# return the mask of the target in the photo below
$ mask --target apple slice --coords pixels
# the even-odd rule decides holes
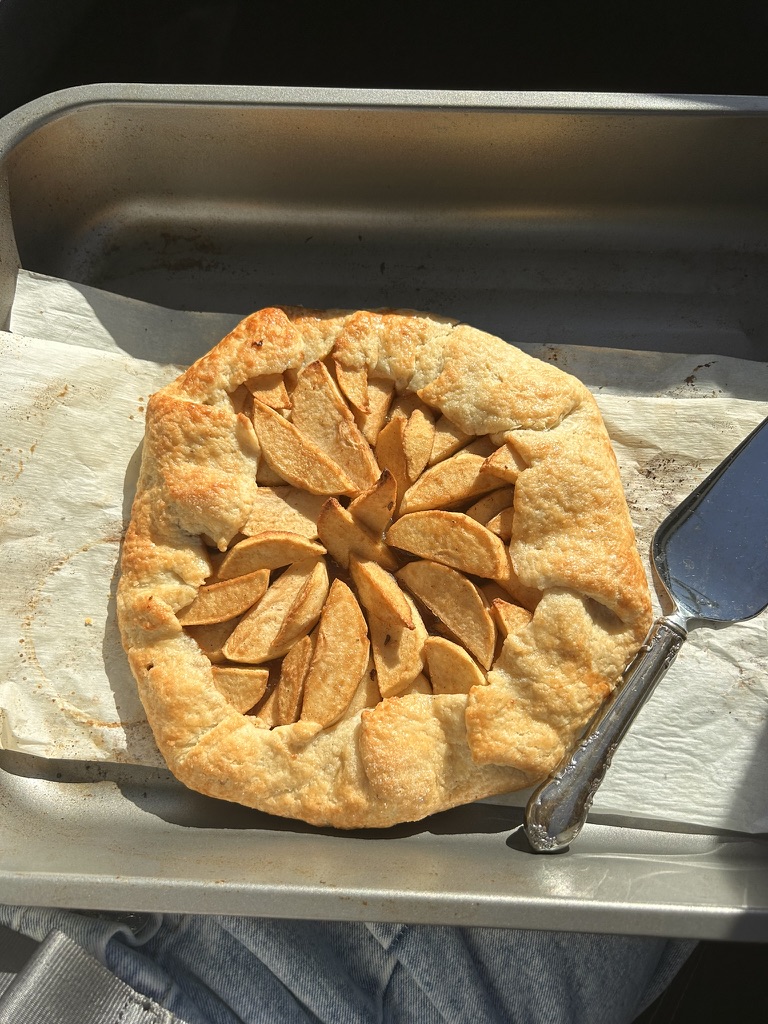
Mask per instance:
[[[333,583],[319,623],[314,652],[305,680],[301,720],[308,720],[327,727],[341,717],[351,701],[366,670],[370,647],[366,622],[356,598],[348,586],[338,578]]]
[[[396,575],[417,599],[429,609],[458,642],[462,644],[478,661],[483,668],[489,669],[493,659],[496,639],[495,625],[481,593],[473,583],[455,569],[430,561],[419,561],[406,564]]]

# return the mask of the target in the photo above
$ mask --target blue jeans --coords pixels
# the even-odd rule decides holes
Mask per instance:
[[[627,1024],[662,993],[696,943],[652,938],[497,929],[303,921],[197,915],[80,913],[53,909],[0,906],[0,923],[41,941],[54,929],[63,932],[135,990],[189,1024],[243,1024],[249,1022],[356,1024],[498,1024]]]

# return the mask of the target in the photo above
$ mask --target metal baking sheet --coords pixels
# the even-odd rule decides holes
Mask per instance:
[[[181,309],[244,310],[281,302],[323,306],[409,306],[449,313],[506,337],[536,343],[596,345],[677,352],[710,352],[763,360],[768,352],[768,101],[759,98],[326,91],[209,87],[90,86],[45,97],[0,121],[0,326],[8,316],[17,266]],[[510,926],[743,939],[768,939],[768,844],[758,836],[707,835],[593,819],[571,852],[549,858],[531,855],[520,832],[520,810],[482,803],[384,832],[339,833],[275,819],[188,792],[164,772],[127,766],[46,760],[0,751],[0,891],[7,902],[139,910],[148,909]]]

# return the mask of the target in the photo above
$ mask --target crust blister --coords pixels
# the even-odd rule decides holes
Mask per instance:
[[[192,788],[274,813],[345,828],[383,826],[417,818],[473,799],[524,787],[547,773],[590,718],[642,641],[650,621],[650,600],[610,443],[592,397],[577,380],[482,332],[446,319],[407,311],[346,313],[272,308],[254,314],[150,402],[140,481],[123,554],[117,606],[123,639],[153,731],[172,772]],[[217,596],[249,588],[222,585],[238,565],[271,577],[251,609]],[[206,622],[182,630],[185,610],[219,599],[230,624]],[[241,673],[255,665],[252,686],[220,686],[234,657]],[[254,709],[241,706],[248,692],[261,695]],[[270,486],[256,483],[266,463]],[[269,552],[265,566],[255,560],[258,548]]]

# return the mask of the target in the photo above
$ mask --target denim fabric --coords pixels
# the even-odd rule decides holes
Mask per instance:
[[[696,944],[651,938],[494,929],[303,921],[196,915],[99,915],[50,909],[0,906],[0,922],[41,941],[53,928],[71,937],[125,982],[188,1024],[247,1024],[263,1022],[350,1024],[499,1024],[628,1024],[665,989]]]

